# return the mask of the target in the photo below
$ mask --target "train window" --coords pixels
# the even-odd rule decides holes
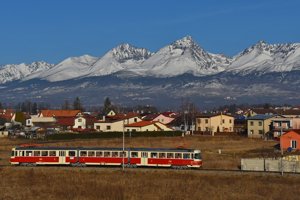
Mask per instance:
[[[131,157],[135,158],[138,157],[138,152],[131,152]]]
[[[72,157],[76,156],[76,152],[74,151],[69,151],[69,156]]]
[[[125,152],[120,152],[120,157],[123,157],[123,153],[125,158],[126,156],[127,158],[127,152],[123,151]]]
[[[80,156],[82,157],[86,157],[87,155],[87,151],[80,151]]]
[[[104,152],[104,157],[110,157],[110,152]]]
[[[159,158],[166,158],[166,153],[159,153]]]
[[[41,154],[41,152],[39,151],[34,151],[34,156],[40,156]]]
[[[26,151],[26,156],[32,156],[32,151]]]
[[[49,156],[56,156],[56,151],[49,151]]]
[[[96,151],[96,157],[103,157],[103,152],[101,151]]]
[[[44,156],[48,156],[48,151],[41,151],[41,155]]]
[[[167,158],[174,158],[174,154],[172,153],[167,153]]]
[[[190,154],[188,153],[184,153],[183,156],[184,159],[190,159]]]
[[[157,158],[157,153],[156,152],[152,152],[151,154],[151,158]]]
[[[66,152],[64,151],[59,151],[59,156],[63,156],[63,158],[66,154]]]
[[[182,158],[182,154],[180,153],[175,153],[175,158],[180,159]]]
[[[118,152],[112,152],[112,157],[118,157]]]
[[[94,157],[95,155],[95,151],[88,151],[88,157]]]
[[[194,158],[197,159],[201,159],[201,157],[200,153],[195,153]]]
[[[12,151],[11,154],[12,157],[16,156],[15,155],[15,151]]]
[[[25,156],[25,151],[21,151],[21,156]]]

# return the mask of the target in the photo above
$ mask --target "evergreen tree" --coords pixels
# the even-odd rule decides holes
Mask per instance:
[[[74,99],[73,108],[75,110],[82,110],[82,107],[81,102],[79,98],[80,97],[76,97],[75,101]]]
[[[104,101],[103,112],[105,114],[106,114],[112,109],[112,105],[110,100],[109,97],[106,97]]]
[[[62,104],[62,109],[65,110],[70,110],[70,105],[68,100],[65,100],[63,106]]]
[[[32,105],[31,109],[31,113],[34,115],[36,115],[38,112],[38,106],[36,102],[35,101]]]

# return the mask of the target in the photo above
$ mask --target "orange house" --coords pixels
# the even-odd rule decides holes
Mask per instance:
[[[280,147],[284,150],[290,149],[293,150],[300,150],[300,130],[291,130],[284,134],[280,137]]]

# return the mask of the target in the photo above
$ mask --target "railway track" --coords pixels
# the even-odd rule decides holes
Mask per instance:
[[[239,176],[245,175],[266,176],[281,176],[281,172],[277,172],[255,171],[245,171],[230,169],[194,169],[182,170],[166,168],[159,168],[143,167],[133,169],[131,168],[126,168],[125,167],[124,172],[121,167],[99,167],[93,166],[81,167],[59,166],[36,166],[32,167],[26,166],[0,165],[0,169],[12,169],[16,170],[37,169],[46,169],[69,170],[75,170],[94,171],[96,170],[100,172],[105,171],[114,171],[119,172],[123,171],[124,173],[129,172],[149,172],[147,171],[156,172],[163,172],[168,171],[177,173],[183,172],[187,173],[200,174],[206,174],[225,175],[223,174],[232,175],[241,175]],[[300,177],[300,173],[283,172],[283,176],[296,176]]]

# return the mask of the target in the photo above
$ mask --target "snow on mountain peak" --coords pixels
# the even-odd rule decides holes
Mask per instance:
[[[127,43],[124,43],[112,49],[111,51],[113,55],[119,62],[123,63],[127,61],[132,59],[135,60],[144,60],[148,58],[152,55],[147,49],[141,48],[137,48]]]
[[[47,63],[43,61],[39,62],[34,62],[30,64],[20,63],[22,64],[11,64],[5,65],[0,67],[0,83],[4,83],[16,80],[24,79],[32,74],[36,73],[40,73],[44,71],[46,71],[52,68],[55,65]]]

